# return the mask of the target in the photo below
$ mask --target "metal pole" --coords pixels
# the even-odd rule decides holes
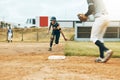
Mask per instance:
[[[120,38],[120,20],[119,23],[119,32],[118,30],[119,37],[117,38]]]

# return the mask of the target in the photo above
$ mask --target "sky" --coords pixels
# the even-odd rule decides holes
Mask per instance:
[[[86,0],[0,0],[0,20],[2,20],[10,22],[23,22],[28,18],[33,18],[37,16],[55,16],[58,18],[56,19],[63,20],[77,20],[77,16],[75,16],[79,13],[85,13],[87,10],[87,6],[88,8]],[[118,10],[120,6],[120,0],[104,0],[110,15],[110,18],[113,20],[120,20],[120,11],[118,11]]]

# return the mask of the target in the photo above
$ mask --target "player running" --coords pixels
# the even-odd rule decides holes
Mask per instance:
[[[92,40],[95,44],[96,45],[99,47],[100,57],[95,60],[95,62],[99,62],[104,63],[108,61],[113,53],[113,51],[107,48],[104,44],[104,42],[103,37],[107,28],[109,22],[108,15],[108,14],[105,7],[103,0],[87,0],[88,6],[88,12],[87,10],[86,14],[78,14],[78,18],[82,21],[86,21],[89,15],[93,14],[95,17],[95,21],[92,27],[91,36],[91,42]],[[104,56],[104,51],[106,54],[106,56]]]
[[[59,44],[60,33],[61,33],[65,41],[67,41],[67,37],[66,39],[61,29],[59,24],[56,20],[56,17],[51,17],[51,22],[49,27],[48,34],[50,31],[52,26],[52,32],[50,40],[50,46],[49,51],[52,51],[52,49],[54,38],[55,40],[55,44]]]

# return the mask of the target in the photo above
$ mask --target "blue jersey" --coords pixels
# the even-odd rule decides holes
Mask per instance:
[[[12,34],[14,32],[10,29],[8,29],[8,34]]]
[[[56,22],[55,24],[50,23],[50,26],[52,26],[53,30],[57,30],[57,28],[59,25],[60,24]]]
[[[52,31],[52,35],[60,34],[60,29],[57,29],[58,26],[59,28],[59,23],[56,22],[55,24],[50,23],[50,27],[51,25],[53,30]]]

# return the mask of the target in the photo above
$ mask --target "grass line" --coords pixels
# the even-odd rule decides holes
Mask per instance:
[[[99,56],[99,50],[97,46],[96,46],[91,42],[80,42],[70,41],[72,42],[67,42],[65,46],[64,52],[66,56]],[[114,53],[112,57],[116,58],[120,58],[120,42],[106,42],[105,44],[106,46],[114,51]]]

